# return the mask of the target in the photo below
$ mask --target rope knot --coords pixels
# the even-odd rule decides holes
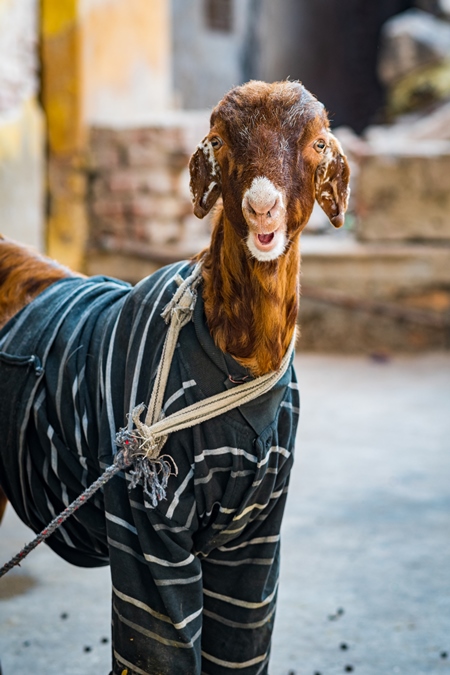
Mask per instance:
[[[120,428],[116,435],[115,443],[118,448],[123,452],[121,453],[125,460],[132,461],[132,457],[136,455],[139,449],[139,442],[134,432],[127,428]]]
[[[166,323],[170,323],[172,319],[176,317],[181,328],[188,323],[192,316],[196,302],[197,297],[197,293],[196,289],[201,280],[201,265],[197,264],[192,274],[184,280],[178,275],[175,280],[179,287],[170,301],[166,306],[161,314]]]
[[[135,441],[134,448],[134,456],[144,456],[150,459],[154,459],[158,457],[167,439],[167,435],[160,435],[153,432],[153,425],[149,426],[141,421],[140,417],[146,406],[142,403],[134,408],[131,414],[131,419],[137,429],[130,432]]]
[[[116,464],[125,469],[133,465],[130,475],[131,479],[129,487],[130,490],[140,485],[151,501],[153,508],[166,497],[166,490],[169,477],[178,473],[178,468],[172,456],[160,454],[168,436],[154,434],[152,428],[141,421],[140,416],[146,407],[143,403],[134,408],[129,418],[129,426],[121,429],[116,433],[115,443],[121,449],[116,458]],[[136,428],[130,427],[133,422]]]

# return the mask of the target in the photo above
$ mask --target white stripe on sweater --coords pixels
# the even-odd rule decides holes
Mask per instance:
[[[231,669],[243,669],[262,662],[266,660],[268,656],[268,652],[262,655],[249,660],[244,662],[231,662],[227,661],[214,657],[206,652],[202,650],[201,652],[202,656],[213,663]]]
[[[224,546],[218,547],[218,550],[226,552],[229,551],[233,551],[239,549],[244,548],[248,546],[255,545],[271,543],[277,543],[280,539],[280,535],[275,535],[271,536],[263,537],[258,537],[245,542],[235,546],[228,547]]]
[[[191,639],[187,643],[179,641],[164,638],[153,632],[127,619],[118,612],[117,608],[113,607],[114,611],[121,622],[139,633],[164,645],[179,648],[192,649],[196,640],[200,637],[202,629],[201,626]]]
[[[195,462],[199,462],[204,461],[206,456],[215,456],[227,454],[231,454],[237,456],[243,456],[250,461],[256,463],[258,458],[242,449],[228,446],[218,448],[214,449],[206,449],[197,455],[195,455]]]
[[[187,558],[178,562],[172,562],[165,559],[159,558],[148,553],[144,553],[144,558],[145,556],[146,561],[153,563],[158,564],[165,567],[175,568],[185,566],[191,564],[195,559],[194,554],[189,554]]]
[[[278,580],[275,587],[275,588],[271,594],[264,600],[260,602],[250,602],[210,591],[209,589],[205,588],[203,590],[204,595],[221,601],[232,605],[248,609],[257,609],[265,606],[271,603],[275,597],[278,586]]]
[[[179,398],[185,394],[186,389],[197,385],[195,380],[190,380],[182,383],[182,387],[176,391],[173,395],[168,398],[163,408],[165,413],[171,405]]]
[[[174,494],[174,497],[166,513],[166,517],[170,519],[172,518],[175,510],[179,503],[181,495],[184,491],[189,483],[194,474],[193,468],[192,467],[181,484]]]
[[[154,579],[155,584],[158,586],[186,585],[199,581],[202,577],[202,571],[200,573],[194,576],[187,578],[175,578],[164,580],[160,580]]]
[[[202,608],[199,609],[179,622],[173,622],[169,616],[159,613],[148,605],[136,599],[121,592],[113,586],[113,593],[122,601],[132,605],[141,610],[149,614],[160,621],[171,624],[178,630],[185,628],[190,623],[198,617],[202,612]]]
[[[116,524],[125,528],[131,532],[136,535],[138,534],[136,527],[135,527],[126,521],[106,511],[105,510],[105,515],[106,519]]]

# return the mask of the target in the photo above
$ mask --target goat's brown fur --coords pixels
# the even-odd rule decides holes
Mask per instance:
[[[220,172],[208,175],[208,162],[201,145],[191,160],[191,182],[196,214],[202,217],[210,210],[221,191],[224,203],[216,211],[211,246],[198,257],[204,260],[205,308],[208,326],[217,346],[232,355],[255,375],[260,375],[277,368],[292,338],[297,316],[299,296],[300,233],[308,221],[316,198],[335,226],[342,225],[348,198],[349,167],[338,143],[329,131],[329,123],[323,106],[298,82],[265,83],[251,82],[228,93],[212,112],[210,132],[205,141],[219,137],[223,144],[214,153]],[[245,241],[249,228],[242,210],[243,195],[255,177],[264,176],[283,191],[287,202],[286,232],[288,243],[285,252],[275,260],[264,262],[251,257]],[[326,139],[326,148],[321,154],[313,148],[318,139]]]
[[[47,287],[59,279],[75,274],[54,261],[31,250],[26,247],[9,240],[0,235],[0,329],[21,309],[28,304],[41,292]]]

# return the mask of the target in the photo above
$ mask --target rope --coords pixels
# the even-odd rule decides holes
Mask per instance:
[[[286,373],[295,347],[296,331],[278,370],[241,384],[232,389],[204,399],[166,417],[162,413],[163,398],[174,352],[181,329],[191,320],[197,296],[197,287],[201,280],[201,263],[198,263],[189,277],[184,280],[178,276],[179,288],[163,311],[162,316],[169,325],[144,423],[139,419],[145,408],[143,402],[135,407],[128,416],[128,425],[117,433],[115,442],[120,450],[115,457],[114,464],[107,468],[103,474],[13,558],[0,569],[0,578],[17,565],[40,543],[53,534],[58,527],[116,474],[132,465],[130,489],[140,484],[151,500],[154,507],[165,497],[169,476],[178,473],[177,465],[171,455],[161,455],[161,450],[170,434],[196,425],[245,404],[269,391]]]
[[[184,280],[178,276],[176,280],[179,286],[172,299],[164,309],[161,316],[169,325],[164,344],[163,350],[145,420],[145,424],[149,426],[158,420],[161,414],[164,394],[173,356],[181,329],[191,320],[195,306],[197,295],[196,289],[201,279],[201,263],[198,263],[189,277]]]
[[[131,454],[135,456],[143,455],[152,460],[158,457],[158,453],[171,433],[194,426],[245,404],[269,391],[283,377],[287,370],[295,347],[296,331],[294,331],[293,338],[278,370],[239,385],[234,388],[207,398],[170,415],[150,425],[141,422],[140,417],[145,407],[142,403],[132,411],[131,417],[136,427],[137,432],[131,432],[133,447]]]
[[[24,558],[42,542],[48,538],[79,508],[115,475],[129,466],[131,462],[128,461],[124,452],[116,454],[115,463],[106,469],[104,473],[77,498],[59,515],[54,518],[39,534],[8,562],[0,568],[0,578],[2,577],[14,567],[20,564]]]

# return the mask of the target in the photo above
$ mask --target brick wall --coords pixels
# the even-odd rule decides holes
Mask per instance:
[[[182,116],[178,115],[174,122],[137,129],[117,129],[93,128],[90,135],[90,176],[88,194],[89,241],[88,246],[90,253],[106,252],[143,257],[157,261],[162,261],[190,256],[207,243],[210,235],[210,226],[208,220],[200,221],[193,215],[189,189],[188,161],[193,151],[208,129],[208,116],[204,114],[193,115],[187,114]]]

